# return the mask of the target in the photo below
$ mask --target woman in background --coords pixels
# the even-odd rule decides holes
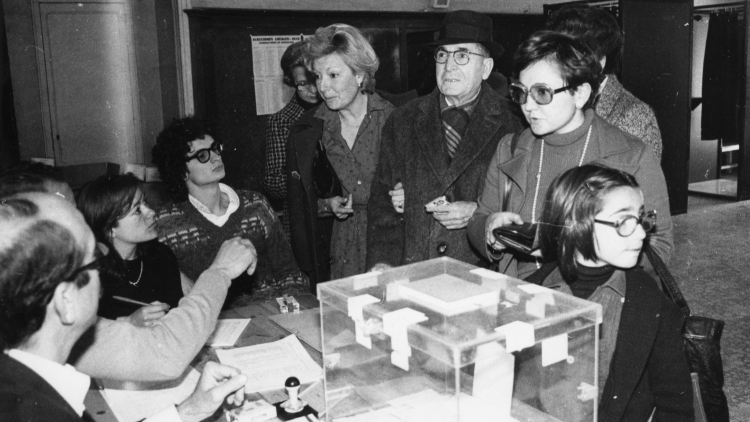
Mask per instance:
[[[370,44],[358,29],[344,24],[335,24],[317,30],[308,47],[305,62],[316,78],[317,89],[325,104],[300,118],[290,132],[288,146],[288,198],[292,243],[298,264],[316,283],[365,272],[367,215],[366,210],[380,147],[380,134],[386,119],[395,107],[376,93],[374,76],[379,66],[379,60]],[[319,140],[324,145],[329,159],[343,187],[343,196],[324,199],[318,198],[313,185],[312,162]],[[335,216],[334,221],[326,217]]]
[[[319,104],[320,100],[313,76],[305,67],[303,57],[308,41],[297,41],[288,46],[281,58],[280,65],[284,73],[283,82],[288,86],[295,88],[295,93],[285,107],[269,117],[266,123],[266,159],[263,185],[269,198],[281,201],[283,210],[282,223],[287,239],[289,239],[289,223],[286,197],[287,193],[286,184],[286,145],[289,132],[292,126],[304,112],[313,108]]]
[[[176,307],[183,295],[180,273],[175,255],[169,247],[156,241],[155,213],[147,204],[138,179],[131,174],[114,176],[108,175],[97,178],[86,186],[79,195],[78,206],[95,235],[97,242],[104,244],[109,250],[109,259],[100,272],[103,292],[99,308],[99,316],[114,319],[125,317],[134,325],[148,326],[161,317],[171,308]],[[136,304],[115,300],[113,295],[152,304],[140,307]]]
[[[598,165],[585,165],[567,171],[552,182],[543,203],[539,232],[542,254],[549,262],[526,280],[530,282],[603,305],[603,322],[599,330],[598,380],[599,392],[564,385],[558,381],[565,378],[548,377],[552,382],[540,388],[540,399],[549,413],[563,420],[591,420],[591,415],[582,415],[594,408],[589,405],[595,394],[599,397],[598,419],[602,421],[693,421],[692,384],[681,335],[684,319],[680,311],[658,288],[653,278],[636,264],[648,233],[656,224],[656,212],[644,209],[644,195],[634,177],[625,172]],[[564,372],[580,366],[562,365],[550,370]]]

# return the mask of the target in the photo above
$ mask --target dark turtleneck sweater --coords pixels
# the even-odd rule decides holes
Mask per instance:
[[[568,283],[574,296],[583,299],[588,299],[598,287],[606,283],[611,277],[615,270],[614,266],[608,265],[601,267],[589,267],[578,264],[577,268],[578,272],[578,276],[576,280]]]

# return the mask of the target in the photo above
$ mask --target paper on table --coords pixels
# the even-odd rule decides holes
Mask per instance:
[[[206,345],[213,347],[229,347],[234,346],[251,319],[219,319],[215,329],[207,341]]]
[[[275,342],[241,348],[216,350],[217,356],[222,363],[239,369],[249,378],[245,387],[246,393],[250,393],[283,388],[287,377],[296,376],[302,384],[314,381],[322,376],[322,368],[312,360],[296,336],[290,335],[283,339]]]
[[[179,379],[156,387],[137,386],[138,390],[126,390],[109,388],[107,380],[101,381],[105,388],[101,392],[119,422],[130,422],[139,421],[156,413],[170,406],[183,401],[192,394],[200,378],[200,373],[190,367]]]

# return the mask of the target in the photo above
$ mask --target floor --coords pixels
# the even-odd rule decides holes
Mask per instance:
[[[695,315],[706,316],[726,321],[721,345],[725,374],[725,391],[728,399],[731,421],[750,421],[750,343],[747,336],[750,331],[750,291],[747,285],[750,263],[748,256],[750,245],[750,201],[740,202],[720,198],[690,195],[688,203],[688,213],[673,217],[675,247],[670,267]]]

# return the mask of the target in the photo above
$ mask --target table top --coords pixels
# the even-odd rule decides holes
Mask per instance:
[[[290,333],[272,321],[269,317],[280,314],[278,304],[274,301],[268,301],[228,310],[221,313],[219,319],[252,318],[234,347],[243,347],[273,342],[287,337]],[[92,387],[86,397],[85,404],[87,411],[96,422],[118,422],[95,383],[92,381]],[[214,349],[210,347],[204,347],[191,364],[200,372],[208,361],[219,361]],[[301,309],[313,309],[319,306],[317,298],[311,294],[295,295]],[[286,399],[286,394],[282,388],[277,391],[262,394],[270,403]],[[301,342],[315,362],[322,365],[322,353],[305,343]],[[257,393],[247,395],[248,400],[257,400],[262,397]],[[304,313],[299,316],[304,318],[311,317]],[[224,420],[222,415],[216,420]]]

